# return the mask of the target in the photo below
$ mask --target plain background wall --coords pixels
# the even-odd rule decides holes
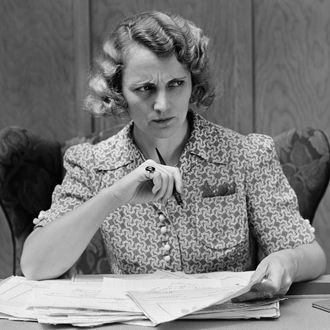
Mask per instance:
[[[217,82],[218,96],[214,104],[204,115],[208,119],[243,133],[255,132],[268,134],[272,136],[291,128],[309,126],[322,129],[330,136],[330,1],[310,0],[98,0],[0,0],[0,129],[9,125],[23,126],[43,136],[63,141],[74,136],[87,134],[116,126],[122,123],[114,118],[95,119],[82,109],[82,101],[85,94],[87,76],[93,56],[97,54],[101,42],[107,33],[121,20],[128,15],[150,9],[169,10],[180,14],[201,26],[210,39],[210,46],[213,56],[214,75]],[[314,219],[318,239],[327,252],[330,262],[330,187]],[[1,246],[6,244],[5,239],[1,237]]]

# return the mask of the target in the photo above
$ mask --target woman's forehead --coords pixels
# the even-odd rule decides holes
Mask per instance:
[[[128,49],[125,57],[124,68],[124,76],[128,78],[151,77],[161,75],[164,77],[172,78],[178,77],[185,76],[189,75],[189,72],[184,65],[180,63],[177,59],[175,55],[173,55],[166,57],[160,57],[156,54],[147,48],[139,45],[134,45]]]

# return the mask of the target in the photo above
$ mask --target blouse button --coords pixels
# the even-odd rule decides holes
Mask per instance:
[[[167,232],[167,228],[164,226],[160,228],[162,234],[165,234]]]
[[[36,219],[33,219],[33,224],[35,225],[39,224],[40,220],[38,218],[34,218]]]
[[[165,216],[163,214],[159,214],[159,219],[160,221],[164,221],[165,220]]]
[[[166,244],[165,244],[164,248],[167,252],[168,251],[172,248],[171,247],[168,243]]]
[[[168,262],[172,259],[171,258],[169,255],[166,255],[164,258],[165,261]]]

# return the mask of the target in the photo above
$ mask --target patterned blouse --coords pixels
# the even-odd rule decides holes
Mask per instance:
[[[161,269],[191,273],[219,271],[221,270],[242,271],[254,269],[256,265],[256,244],[265,255],[282,249],[293,248],[303,244],[311,243],[315,238],[314,231],[309,222],[300,216],[296,196],[283,173],[271,138],[265,135],[255,134],[243,135],[209,122],[194,112],[189,112],[189,118],[192,129],[190,137],[185,147],[178,164],[183,180],[183,209],[178,205],[173,197],[164,204],[155,202],[135,205],[124,205],[113,212],[105,219],[100,228],[108,255],[111,271],[115,273],[148,273]],[[42,211],[35,221],[36,227],[45,225],[90,199],[102,189],[111,185],[141,164],[144,160],[132,137],[132,121],[116,135],[95,145],[87,143],[74,146],[68,149],[64,158],[64,164],[67,172],[62,184],[54,189],[52,207],[47,211]]]

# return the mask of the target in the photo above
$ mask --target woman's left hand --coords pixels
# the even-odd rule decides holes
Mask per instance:
[[[294,249],[286,249],[270,254],[261,261],[251,278],[251,282],[257,282],[253,286],[250,291],[234,299],[235,302],[240,302],[250,300],[263,299],[276,297],[285,295],[294,280],[297,270],[297,262],[294,256]]]

